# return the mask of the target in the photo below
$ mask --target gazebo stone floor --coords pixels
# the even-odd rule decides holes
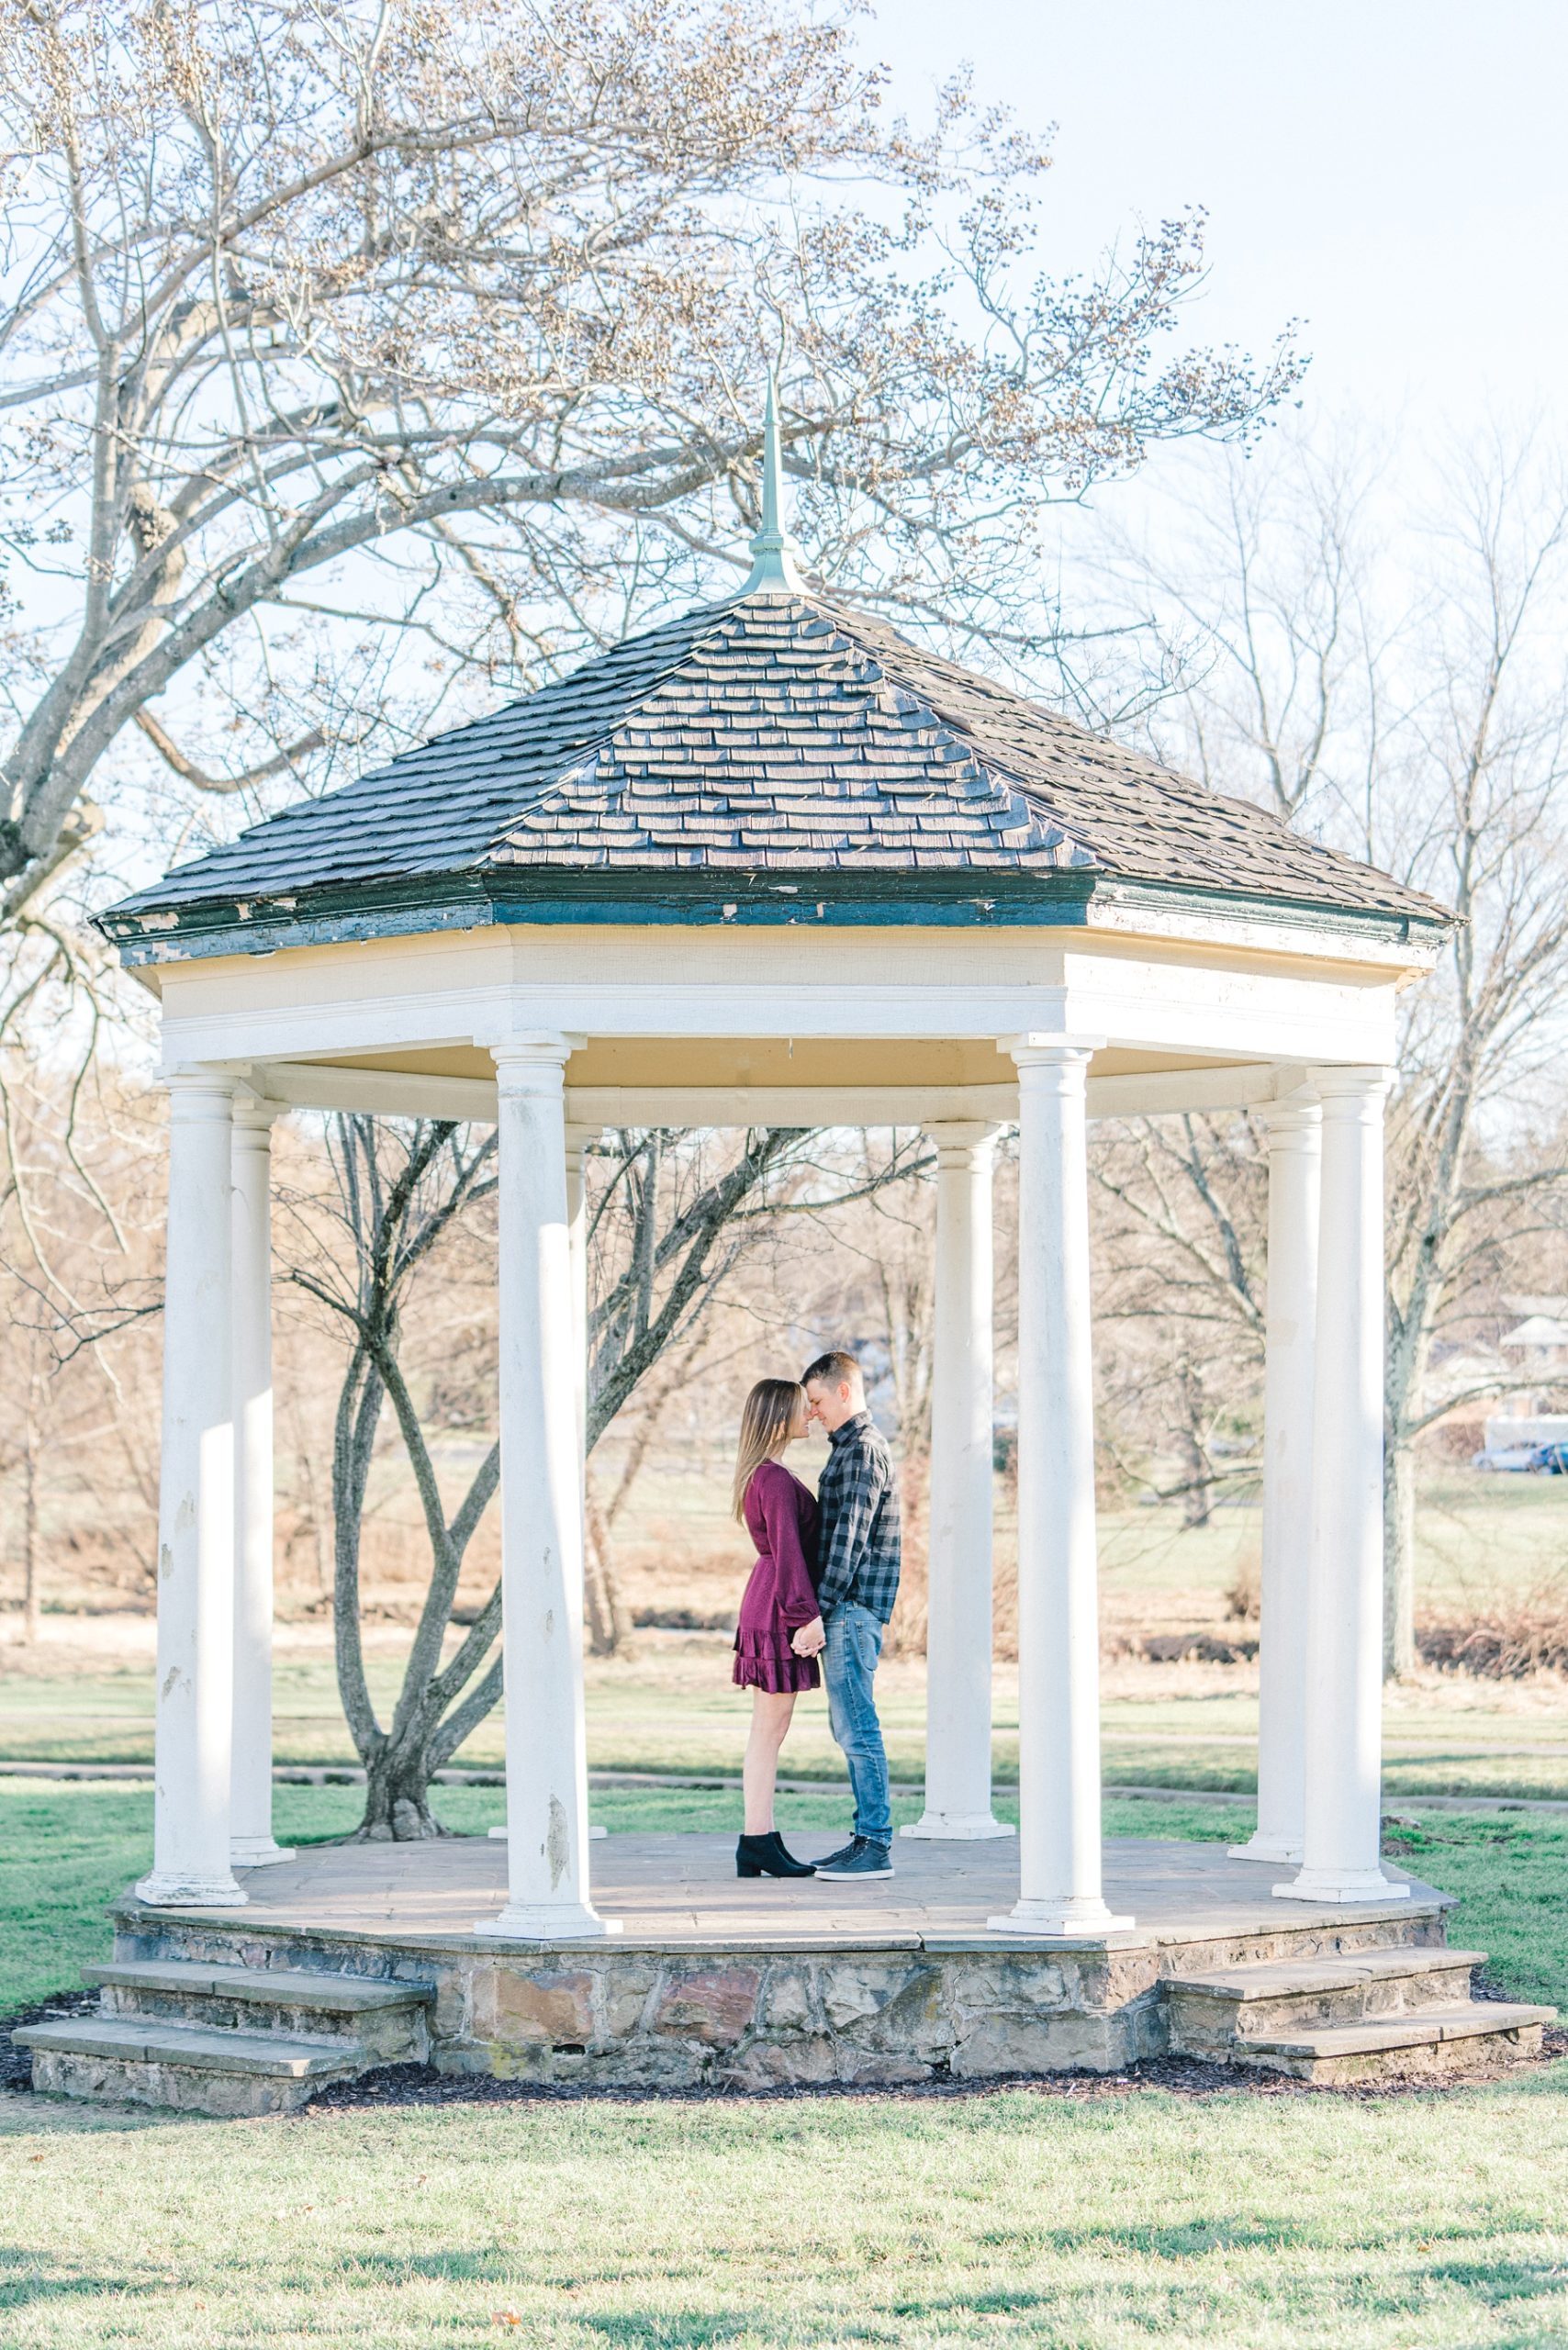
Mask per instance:
[[[1470,1973],[1481,1954],[1447,1948],[1449,1897],[1408,1879],[1409,1894],[1375,1905],[1332,1907],[1275,1898],[1280,1864],[1234,1858],[1215,1846],[1149,1839],[1111,1841],[1104,1850],[1107,1897],[1136,1926],[1086,1944],[1012,1939],[987,1927],[1017,1898],[1017,1854],[1012,1842],[900,1844],[894,1878],[865,1885],[736,1880],[732,1840],[722,1836],[615,1834],[595,1845],[594,1901],[619,1932],[549,1949],[475,1932],[506,1898],[506,1849],[487,1837],[319,1848],[246,1875],[243,1911],[151,1909],[129,1896],[117,1907],[114,1964],[92,1972],[104,1989],[101,2016],[32,2028],[38,2087],[229,2112],[263,2112],[302,2103],[321,2082],[400,2060],[429,2061],[442,2071],[612,2087],[754,2089],[823,2083],[888,2084],[1110,2069],[1173,2051],[1329,2080],[1463,2073],[1531,2053],[1551,2011],[1470,2000]],[[793,1838],[804,1858],[826,1851],[831,1838]]]

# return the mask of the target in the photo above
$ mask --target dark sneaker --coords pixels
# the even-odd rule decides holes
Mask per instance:
[[[863,1840],[853,1836],[848,1842],[814,1864],[819,1874],[825,1869],[835,1868],[848,1862],[858,1848]]]
[[[829,1862],[817,1863],[816,1875],[835,1880],[859,1880],[891,1877],[894,1874],[890,1862],[890,1847],[857,1837],[846,1856],[834,1856]]]

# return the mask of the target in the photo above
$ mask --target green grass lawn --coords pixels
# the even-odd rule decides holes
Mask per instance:
[[[237,2123],[0,2096],[0,2350],[461,2350],[512,2338],[546,2350],[835,2350],[1018,2342],[1065,2350],[1568,2350],[1568,2063],[1468,2088],[1370,2098],[1274,2085],[1198,2094],[1081,2084],[935,2097],[539,2100],[306,2114]],[[67,1991],[109,1946],[104,1908],[151,1857],[150,1788],[0,1780],[0,2013]],[[1568,1816],[1453,1814],[1395,1818],[1390,1855],[1461,1898],[1452,1939],[1487,1951],[1497,1990],[1568,2008]],[[1109,1692],[1103,1714],[1107,1834],[1239,1841],[1251,1828],[1256,1699],[1202,1677]],[[1391,1693],[1385,1713],[1388,1805],[1421,1792],[1568,1795],[1568,1724],[1550,1695],[1424,1685]],[[599,1768],[736,1770],[746,1705],[728,1688],[724,1642],[652,1639],[631,1659],[589,1666],[589,1756]],[[1433,1595],[1458,1602],[1485,1575],[1518,1592],[1554,1572],[1568,1483],[1455,1482],[1423,1515],[1424,1572]],[[0,1682],[0,1756],[138,1762],[151,1755],[151,1672],[9,1672]],[[1189,1539],[1153,1512],[1106,1525],[1106,1587],[1221,1588],[1256,1529],[1237,1511]],[[282,1650],[278,1677],[280,1760],[351,1760],[328,1656]],[[594,1816],[612,1830],[736,1829],[737,1793],[673,1789],[596,1793]],[[277,1833],[295,1843],[344,1834],[360,1812],[354,1787],[279,1787]],[[897,1775],[921,1777],[924,1670],[900,1660],[880,1684]],[[790,1774],[843,1776],[820,1700],[802,1707],[784,1762]],[[457,1788],[437,1798],[448,1826],[476,1833],[502,1818],[500,1790]],[[837,1794],[784,1798],[785,1830],[844,1825]],[[1135,1803],[1114,1790],[1137,1783],[1229,1792],[1234,1803]],[[996,1765],[1016,1766],[1016,1705],[1007,1672],[998,1673]],[[499,1761],[498,1717],[461,1759]],[[386,1707],[398,1662],[382,1651],[371,1673]]]
[[[1193,2096],[1080,2086],[938,2098],[541,2101],[307,2113],[237,2123],[0,2097],[0,2343],[13,2350],[468,2350],[512,2338],[546,2350],[832,2350],[1016,2342],[1080,2350],[1229,2344],[1240,2350],[1516,2350],[1568,2344],[1568,2064],[1554,2064],[1478,2087],[1379,2098],[1256,2087]],[[151,1798],[146,1787],[0,1782],[0,2009],[62,1988],[107,1945],[101,1906],[148,1858]],[[1535,1816],[1454,1815],[1394,1828],[1400,1862],[1463,1896],[1462,1940],[1489,1949],[1501,1987],[1568,2004],[1567,1826]],[[733,1794],[670,1790],[596,1796],[595,1815],[615,1829],[734,1828]],[[1234,1840],[1251,1825],[1248,1807],[1140,1803],[1109,1797],[1107,1831]],[[293,1841],[343,1833],[358,1814],[353,1787],[279,1789],[278,1833]],[[475,1831],[499,1817],[498,1791],[456,1789],[440,1797],[449,1825]],[[818,1795],[782,1805],[786,1828],[836,1824],[840,1799]]]
[[[513,2339],[547,2350],[833,2350],[1019,2342],[1083,2350],[1226,2344],[1258,2350],[1518,2350],[1568,2341],[1568,2067],[1553,2066],[1504,2087],[1376,2101],[1317,2096],[1040,2095],[1011,2091],[952,2099],[534,2103],[327,2114],[239,2124],[52,2109],[23,2098],[0,2104],[0,2191],[6,2213],[0,2308],[7,2350],[267,2345],[275,2350],[464,2350]]]

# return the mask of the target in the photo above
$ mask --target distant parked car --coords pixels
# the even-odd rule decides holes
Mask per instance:
[[[1568,1444],[1555,1443],[1485,1449],[1473,1455],[1471,1466],[1476,1470],[1493,1472],[1568,1474]]]

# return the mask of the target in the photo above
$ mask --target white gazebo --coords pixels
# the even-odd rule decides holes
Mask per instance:
[[[1294,1902],[1384,1902],[1406,1890],[1379,1867],[1382,1467],[1383,1125],[1400,988],[1432,965],[1448,917],[1429,901],[912,643],[806,583],[778,520],[777,439],[769,422],[764,526],[742,591],[631,640],[565,679],[257,827],[117,908],[103,926],[161,1001],[170,1134],[154,1868],[138,1890],[152,1905],[243,1905],[242,1873],[275,1857],[270,1807],[271,1495],[268,1125],[289,1106],[496,1121],[499,1134],[500,1434],[510,1894],[485,1933],[540,1943],[613,1933],[590,1886],[582,1673],[583,1144],[603,1126],[921,1125],[939,1161],[926,1812],[912,1836],[968,1841],[1005,1835],[991,1811],[991,1144],[1002,1121],[1019,1125],[1019,1894],[1000,1932],[1094,1940],[1123,1925],[1103,1900],[1087,1125],[1096,1116],[1250,1105],[1268,1128],[1271,1181],[1259,1830],[1249,1847]]]

